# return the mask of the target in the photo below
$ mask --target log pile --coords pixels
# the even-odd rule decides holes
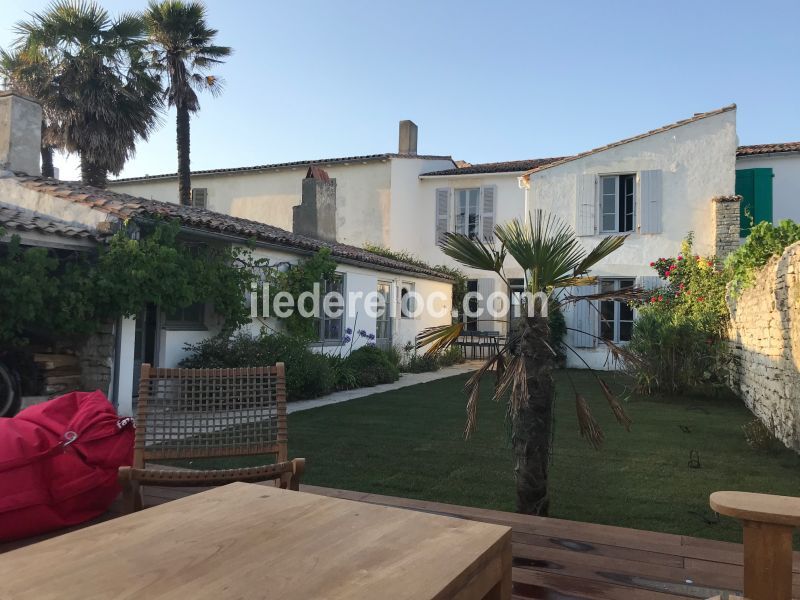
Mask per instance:
[[[77,356],[69,354],[38,353],[34,355],[34,360],[43,378],[44,393],[48,395],[62,394],[81,389],[81,374],[79,360]]]

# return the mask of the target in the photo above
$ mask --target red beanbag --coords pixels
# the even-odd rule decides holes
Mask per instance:
[[[0,541],[13,540],[80,523],[96,517],[105,512],[120,492],[117,477],[118,467],[132,463],[134,431],[132,418],[120,419],[113,406],[101,391],[89,392],[74,392],[25,409],[12,418],[0,418]]]

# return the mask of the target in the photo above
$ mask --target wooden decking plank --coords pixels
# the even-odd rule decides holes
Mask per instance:
[[[732,579],[720,574],[704,573],[700,577],[684,568],[613,559],[607,557],[578,554],[567,550],[556,550],[537,547],[515,545],[513,549],[514,563],[516,567],[539,571],[568,575],[587,580],[639,588],[648,587],[656,591],[690,590],[705,598],[722,591],[737,591],[741,586],[741,577]]]
[[[512,579],[514,583],[513,591],[516,596],[527,599],[552,598],[561,599],[594,600],[684,600],[688,598],[697,598],[697,596],[656,591],[619,585],[612,583],[593,581],[562,574],[518,568],[513,568],[512,573]],[[541,588],[554,592],[560,595],[542,595]]]

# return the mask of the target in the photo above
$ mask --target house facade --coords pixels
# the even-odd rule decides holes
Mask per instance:
[[[18,142],[0,150],[0,219],[18,228],[22,214],[26,223],[34,223],[23,232],[29,238],[42,237],[52,228],[51,243],[87,246],[98,244],[124,222],[146,226],[163,219],[180,223],[180,238],[183,242],[248,247],[256,258],[265,258],[276,268],[286,269],[325,248],[337,265],[335,284],[325,284],[321,300],[337,291],[348,303],[338,315],[319,317],[319,340],[312,345],[316,351],[342,354],[368,342],[362,337],[346,343],[347,329],[366,331],[378,345],[402,345],[413,341],[422,329],[451,322],[452,280],[435,270],[380,256],[351,245],[299,234],[266,224],[197,207],[189,207],[40,177],[38,163],[41,111],[37,103],[11,93],[0,98],[0,127],[11,128],[0,135]],[[134,318],[120,318],[107,332],[112,348],[107,361],[108,385],[103,387],[123,415],[131,414],[141,363],[147,363],[162,367],[175,367],[186,355],[186,346],[218,334],[223,324],[211,305],[201,303],[169,315],[157,306],[146,307]],[[301,207],[311,223],[322,222],[327,201],[336,182],[319,169],[300,181],[305,191]],[[255,317],[247,327],[256,332],[264,325],[280,330],[280,323],[264,313],[256,303]],[[407,310],[402,302],[403,292],[414,292],[422,303],[434,310]],[[381,295],[388,309],[375,316],[374,298]]]
[[[741,217],[741,236],[746,236],[752,224],[766,221],[776,224],[787,218],[800,223],[800,142],[741,146],[737,149],[736,194],[742,196]]]

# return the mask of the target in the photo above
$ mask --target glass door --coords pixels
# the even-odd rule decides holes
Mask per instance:
[[[378,294],[384,298],[383,308],[379,310],[376,320],[376,344],[379,348],[384,349],[392,348],[392,331],[390,311],[391,295],[391,282],[385,281],[378,281],[377,290]]]

